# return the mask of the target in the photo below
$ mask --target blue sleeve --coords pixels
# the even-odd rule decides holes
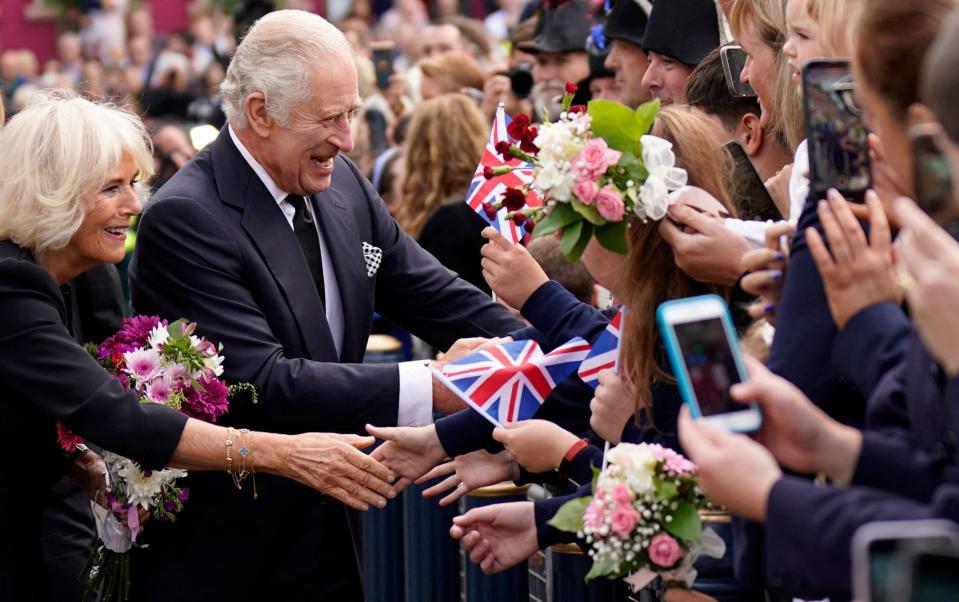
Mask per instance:
[[[853,316],[836,336],[833,349],[833,364],[840,375],[856,385],[863,397],[868,399],[881,378],[894,366],[903,361],[912,329],[910,322],[899,306],[891,302],[884,302],[867,307]]]
[[[609,325],[609,317],[593,306],[580,301],[557,282],[549,281],[537,289],[527,300],[522,309],[522,314],[543,337],[542,341],[544,349],[552,349],[578,336],[591,341]]]
[[[573,494],[534,501],[534,516],[536,528],[538,547],[542,549],[560,543],[571,543],[577,540],[575,533],[562,531],[548,524],[562,506],[567,502],[577,498],[593,495],[591,482],[581,487]]]

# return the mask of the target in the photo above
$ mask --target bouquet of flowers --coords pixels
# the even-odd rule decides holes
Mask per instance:
[[[659,109],[658,99],[640,106],[634,111],[622,104],[605,100],[592,100],[588,106],[570,106],[576,85],[567,84],[559,120],[551,124],[546,114],[540,127],[532,126],[527,115],[515,116],[508,129],[510,142],[502,141],[495,149],[507,159],[511,156],[533,165],[532,189],[543,199],[543,205],[535,208],[525,205],[531,186],[507,188],[501,201],[484,205],[484,212],[494,214],[504,205],[509,211],[508,217],[518,224],[535,225],[534,236],[541,236],[562,230],[561,250],[568,261],[577,261],[593,233],[605,248],[621,254],[627,253],[626,236],[627,218],[631,213],[644,221],[661,219],[666,215],[668,193],[686,185],[687,173],[676,166],[671,142],[648,134]],[[502,166],[487,169],[484,175],[489,179],[504,175],[516,167]]]
[[[607,453],[608,466],[594,478],[594,495],[568,501],[549,523],[562,530],[575,532],[589,543],[593,564],[585,580],[599,577],[618,578],[626,576],[626,581],[637,591],[659,575],[668,585],[690,587],[697,575],[693,565],[700,554],[721,558],[725,552],[724,541],[710,529],[703,530],[698,510],[712,508],[697,484],[695,465],[675,451],[656,444],[634,444],[622,443]]]
[[[214,422],[227,411],[231,395],[241,390],[247,391],[255,402],[256,392],[250,384],[241,384],[228,387],[218,378],[223,373],[221,348],[194,334],[197,325],[181,319],[171,323],[152,316],[136,316],[124,319],[122,329],[99,345],[88,345],[88,351],[129,390],[135,391],[142,403],[156,403],[168,406],[196,419]],[[87,593],[100,590],[103,601],[128,599],[129,587],[129,552],[136,542],[142,514],[158,521],[173,521],[189,496],[188,488],[178,486],[176,481],[188,473],[179,469],[144,470],[134,461],[106,451],[102,455],[107,468],[106,508],[92,503],[99,536],[84,572],[90,577]],[[82,440],[58,423],[58,440],[65,450],[72,451]]]

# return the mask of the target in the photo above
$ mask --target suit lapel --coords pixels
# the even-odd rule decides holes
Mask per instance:
[[[225,127],[214,144],[212,151],[214,171],[221,200],[242,210],[241,226],[250,237],[281,290],[298,324],[311,359],[320,360],[335,356],[335,348],[330,330],[315,287],[312,283],[309,267],[292,230],[278,205],[234,145]]]
[[[338,290],[340,295],[344,322],[344,337],[341,355],[341,361],[360,361],[364,353],[372,312],[372,299],[370,279],[366,276],[362,245],[352,213],[337,190],[332,187],[326,191],[313,195],[312,199],[315,212],[319,217],[319,222],[334,271]],[[337,166],[342,170],[346,166]]]

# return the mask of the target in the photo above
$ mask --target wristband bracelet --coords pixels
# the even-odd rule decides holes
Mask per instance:
[[[584,449],[590,445],[589,440],[585,438],[581,438],[574,443],[567,451],[564,456],[563,461],[568,463],[573,461],[578,454]]]

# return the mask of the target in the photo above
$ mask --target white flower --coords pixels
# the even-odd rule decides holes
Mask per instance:
[[[572,189],[575,182],[574,174],[568,169],[562,169],[554,162],[544,162],[539,170],[537,170],[535,177],[535,182],[538,189],[549,193],[552,198],[562,202],[568,202],[572,193]]]
[[[124,353],[123,357],[126,364],[125,371],[134,377],[139,380],[148,380],[157,374],[160,367],[161,358],[159,352],[154,349],[149,349],[141,348],[131,352]]]
[[[675,156],[672,150],[672,143],[659,137],[644,134],[641,138],[643,163],[651,176],[655,175],[662,179],[668,190],[674,190],[687,184],[687,174],[685,170],[675,167]]]
[[[542,163],[546,163],[563,161],[569,162],[580,152],[585,144],[584,140],[574,132],[569,123],[558,122],[551,124],[543,124],[540,128],[534,143],[540,150],[538,157]]]
[[[646,218],[657,221],[665,217],[668,206],[668,190],[667,185],[659,175],[650,174],[642,186],[640,190],[641,205],[637,206],[637,213],[640,206],[642,207],[644,213]]]
[[[224,357],[220,355],[213,355],[215,356],[208,357],[204,359],[204,366],[213,371],[214,375],[218,377],[222,375],[224,370],[222,366],[224,359]]]
[[[608,462],[621,468],[626,482],[634,492],[640,495],[653,490],[653,478],[656,464],[656,460],[649,448],[644,444],[637,445],[633,444],[620,444],[611,450],[607,456]]]
[[[157,349],[168,340],[169,336],[167,328],[161,324],[157,324],[151,332],[148,341],[150,348]]]
[[[175,469],[167,469],[155,471],[144,471],[133,461],[124,458],[120,464],[117,473],[122,480],[126,489],[128,503],[132,505],[138,505],[146,509],[156,506],[157,499],[164,488],[179,478],[186,476],[186,471]]]

